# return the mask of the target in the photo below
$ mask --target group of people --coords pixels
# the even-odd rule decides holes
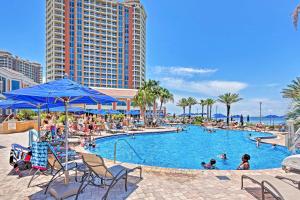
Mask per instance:
[[[250,155],[246,154],[244,154],[241,159],[242,161],[237,168],[237,170],[249,170],[250,168],[249,159],[250,161]],[[216,165],[216,161],[215,159],[211,159],[208,163],[202,162],[201,165],[204,169],[218,169]],[[228,159],[226,154],[224,153],[225,154],[221,154],[220,157],[222,160],[226,160]]]

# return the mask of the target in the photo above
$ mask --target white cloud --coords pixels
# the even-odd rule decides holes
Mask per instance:
[[[185,75],[192,76],[190,75],[208,74],[215,73],[217,70],[218,69],[208,68],[199,67],[179,66],[154,66],[156,67],[152,68],[155,74],[170,74],[170,73],[174,75]]]
[[[203,95],[216,96],[228,92],[234,93],[238,92],[243,89],[244,89],[248,86],[246,83],[234,81],[223,81],[219,80],[207,81],[190,81],[182,79],[174,78],[166,77],[168,78],[162,78],[161,80],[161,84],[165,87],[171,90],[181,91],[182,92],[199,93]]]
[[[285,115],[287,112],[289,108],[290,102],[286,101],[288,100],[280,99],[256,98],[251,98],[243,97],[243,100],[237,103],[233,104],[231,108],[231,112],[233,115],[238,114],[248,115],[253,116],[259,116],[259,102],[262,102],[262,114],[263,116],[271,114],[281,115]],[[167,111],[171,113],[178,113],[176,114],[182,113],[182,108],[177,106],[176,105],[180,98],[191,96],[193,95],[184,95],[181,93],[174,92],[174,96],[175,102],[173,103],[168,103],[167,106]],[[213,113],[215,113],[216,111],[216,106],[218,111],[216,112],[225,114],[226,112],[226,107],[224,104],[217,102],[213,107]],[[201,112],[201,107],[200,105],[196,105],[192,107],[192,112]],[[196,94],[192,96],[194,97],[198,100],[205,98],[205,97]]]

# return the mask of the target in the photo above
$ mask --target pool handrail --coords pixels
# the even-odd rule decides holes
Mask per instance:
[[[117,150],[117,146],[118,142],[123,141],[126,143],[135,154],[138,158],[144,162],[146,160],[142,158],[136,151],[129,142],[125,139],[121,138],[122,139],[118,139],[114,144],[114,163],[116,163],[116,159],[117,155],[116,154]]]

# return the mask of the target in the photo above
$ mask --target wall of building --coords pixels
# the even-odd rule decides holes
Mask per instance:
[[[41,64],[23,59],[17,56],[13,56],[11,53],[4,51],[0,51],[0,67],[5,67],[21,73],[27,77],[33,80],[37,83],[41,83],[42,81],[42,68]]]
[[[62,78],[65,71],[70,78],[84,85],[92,87],[131,88],[139,88],[145,79],[146,19],[146,13],[139,1],[121,1],[123,2],[104,0],[46,0],[46,76],[47,81]]]

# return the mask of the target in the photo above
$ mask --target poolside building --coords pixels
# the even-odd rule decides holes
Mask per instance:
[[[19,72],[28,78],[33,80],[33,81],[37,83],[41,83],[42,81],[42,67],[40,63],[35,62],[24,59],[17,56],[15,56],[11,53],[6,51],[0,51],[0,67],[2,71],[2,67],[11,69],[17,72]]]
[[[145,79],[146,35],[146,12],[139,0],[126,0],[122,1],[112,0],[46,0],[46,81],[48,81],[62,78],[65,72],[69,75],[69,78],[89,87],[121,88],[134,89],[139,88]]]
[[[0,94],[14,90],[27,87],[36,85],[37,83],[31,79],[21,73],[6,67],[1,67],[0,74]]]

